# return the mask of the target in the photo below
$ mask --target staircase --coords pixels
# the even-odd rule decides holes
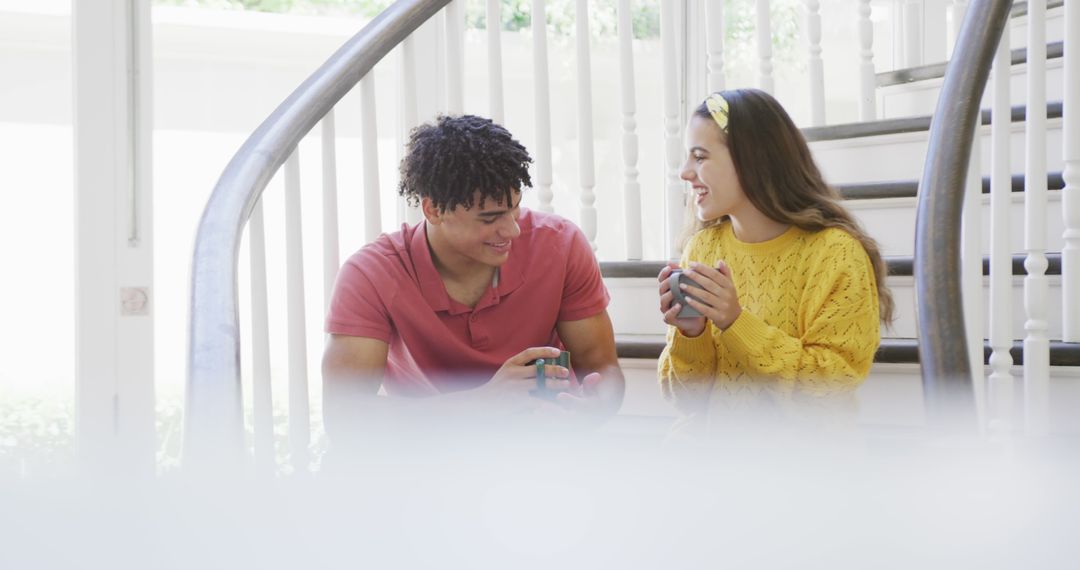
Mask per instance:
[[[974,390],[980,409],[994,404],[993,417],[1037,417],[1053,433],[1080,432],[1073,410],[1080,404],[1080,343],[1062,342],[1070,328],[1060,310],[1078,285],[1065,285],[1071,254],[1063,238],[1065,211],[1080,219],[1076,203],[1064,198],[1076,164],[1064,160],[1061,150],[1073,134],[1065,126],[1066,73],[1050,72],[1046,98],[1030,98],[1047,111],[1044,129],[1029,116],[1028,97],[1017,95],[1029,72],[1029,45],[1014,42],[1009,75],[1014,95],[995,119],[988,98],[975,137],[976,172],[968,185],[969,210],[964,296],[988,300],[1001,291],[999,266],[1012,267],[1011,310],[996,312],[1000,299],[966,308],[983,329],[964,331],[954,320],[933,331],[945,340],[919,343],[920,332],[939,318],[924,311],[947,297],[914,300],[921,274],[944,256],[935,251],[915,258],[916,209],[920,184],[931,177],[925,199],[959,195],[940,183],[949,175],[923,165],[963,147],[962,136],[936,138],[959,118],[932,114],[938,91],[952,89],[941,64],[873,75],[866,27],[871,25],[869,1],[859,2],[863,112],[878,103],[880,120],[804,128],[804,133],[827,180],[837,186],[866,229],[879,241],[889,266],[888,284],[894,293],[900,318],[884,334],[871,375],[858,393],[863,425],[916,428],[924,423],[929,395],[921,387],[945,380],[920,372],[919,358],[941,353],[950,340],[967,336],[984,344],[984,363],[1011,355],[1013,367],[994,383],[991,399],[985,380],[988,370],[976,370]],[[430,95],[416,89],[414,31],[435,17],[445,25],[447,113],[462,112],[461,0],[401,0],[340,49],[263,123],[225,169],[206,209],[195,249],[185,455],[210,462],[241,450],[240,348],[236,270],[241,233],[247,228],[251,249],[253,319],[265,318],[265,259],[256,246],[264,239],[259,195],[283,164],[287,202],[286,234],[291,252],[300,251],[298,142],[321,122],[326,285],[332,281],[338,259],[333,106],[355,85],[360,87],[365,169],[365,231],[369,240],[378,234],[380,199],[394,199],[368,171],[379,162],[373,128],[376,113],[372,67],[394,47],[401,45],[406,125],[429,120],[416,114],[417,99]],[[640,204],[664,202],[666,241],[681,220],[678,199],[682,186],[674,170],[682,151],[681,124],[697,78],[685,78],[679,91],[679,53],[673,37],[678,29],[689,37],[709,36],[706,58],[686,52],[713,87],[723,79],[715,26],[694,32],[689,26],[712,21],[722,3],[703,3],[705,13],[675,10],[676,3],[664,1],[662,5],[665,171],[662,179],[639,179],[631,33],[621,35],[623,79],[622,108],[627,251],[656,236],[654,211]],[[658,315],[655,278],[663,261],[601,260],[601,269],[612,296],[611,313],[629,388],[617,422],[655,435],[674,414],[656,387],[656,364],[665,331]],[[303,260],[289,253],[290,446],[303,458],[310,440],[306,343],[322,331],[305,329]],[[543,1],[533,3],[536,125],[534,181],[540,209],[552,209],[550,90],[548,86]],[[267,455],[269,384],[264,325],[254,328],[255,457]],[[1032,45],[1047,45],[1051,69],[1068,70],[1067,17],[1062,3],[1051,2],[1049,36]],[[592,161],[581,160],[581,225],[591,240],[609,216],[598,217]],[[1024,359],[1034,368],[1046,352],[1025,352],[1019,341],[1031,336],[1024,323],[1046,320],[1050,373],[1024,374]],[[1025,265],[1028,249],[1047,252],[1046,292],[1025,293]],[[490,55],[492,115],[501,121],[501,54]],[[978,17],[1007,16],[1001,0],[976,0],[970,3]],[[591,125],[589,78],[579,75],[580,124]],[[1045,169],[1025,167],[1033,140],[1046,144]],[[1016,39],[1032,18],[1024,5],[1016,6],[1010,25]],[[1029,248],[1023,230],[1026,225],[1046,231],[1047,243]],[[988,27],[973,26],[961,47],[986,54],[975,39]],[[766,48],[759,55],[762,83],[771,82],[771,54]],[[580,155],[592,157],[591,133],[583,128]],[[588,58],[588,33],[578,35],[578,56]],[[1028,305],[1049,307],[1046,319],[1029,317]],[[1011,238],[1001,246],[1001,221],[1011,219]],[[999,320],[986,316],[1011,315],[1011,326],[1002,333]],[[629,2],[621,2],[620,22],[629,23]],[[498,18],[498,2],[488,2],[488,18]],[[1029,200],[1046,213],[1031,217]],[[415,219],[415,213],[401,208],[401,220]],[[1000,349],[995,359],[988,338]],[[497,29],[488,38],[498,47]],[[1028,199],[1046,194],[1045,203]]]

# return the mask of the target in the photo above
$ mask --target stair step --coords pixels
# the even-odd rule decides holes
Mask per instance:
[[[663,338],[653,335],[616,335],[616,347],[619,358],[640,359],[659,359],[666,343]],[[877,363],[919,363],[918,339],[907,338],[883,338],[873,360]],[[1058,341],[1050,341],[1050,366],[1080,366],[1080,343],[1070,343]],[[1010,351],[1014,365],[1023,365],[1023,341],[1014,341]],[[984,364],[988,364],[992,349],[988,343],[984,343]]]
[[[663,335],[666,330],[657,309],[657,285],[655,276],[662,266],[659,262],[648,262],[637,268],[621,264],[608,272],[604,280],[612,299],[608,309],[615,331],[624,335]],[[890,327],[882,327],[882,338],[916,338],[920,335],[918,327],[916,282],[911,275],[911,264],[901,257],[891,259],[887,255],[886,262],[892,272],[886,282],[892,294],[896,309],[895,318]],[[1014,262],[1017,275],[1008,280],[1006,300],[1002,301],[1001,316],[1007,323],[1011,338],[1017,339],[1026,337],[1025,287],[1022,266],[1018,255]],[[984,277],[979,284],[977,298],[982,309],[975,324],[985,337],[989,338],[990,330],[987,315],[990,297],[990,280]],[[1063,316],[1060,311],[1052,310],[1045,315],[1048,338],[1062,340],[1064,332]],[[1065,294],[1061,276],[1051,274],[1046,278],[1047,286],[1046,294],[1052,306],[1060,306],[1060,300]],[[1060,256],[1055,256],[1054,262],[1053,274],[1060,271]]]
[[[835,185],[838,191],[846,200],[861,200],[891,198],[916,198],[919,181],[915,180],[906,180],[904,181],[889,181],[865,183],[852,183]],[[1047,182],[1048,190],[1061,190],[1064,186],[1062,172],[1048,173]],[[1012,175],[1011,182],[1012,192],[1023,192],[1025,187],[1025,176],[1021,174]],[[990,177],[982,177],[982,194],[990,194],[991,188],[991,182]]]
[[[667,263],[663,261],[603,261],[599,263],[603,278],[655,278]],[[913,276],[913,258],[909,256],[885,256],[889,276]],[[1046,275],[1061,276],[1061,254],[1056,252],[1046,254],[1048,262]],[[1026,275],[1026,270],[1023,265],[1027,255],[1019,254],[1012,256],[1012,272],[1014,276]],[[988,256],[984,256],[982,265],[983,275],[989,275],[990,262]]]
[[[878,120],[807,128],[801,130],[807,142],[817,142],[916,132],[929,131],[931,125],[932,115],[925,116]],[[1061,119],[1063,106],[1059,101],[1047,102],[1047,119]],[[1026,121],[1026,105],[1011,106],[1011,121],[1021,123]],[[991,125],[991,111],[985,108],[981,113],[981,125]]]
[[[932,79],[943,78],[948,66],[948,62],[931,64],[885,72],[876,74],[876,87],[885,87]],[[1055,59],[1063,57],[1063,41],[1047,43],[1047,59]],[[1017,65],[1027,64],[1027,48],[1018,48],[1011,51],[1011,65]]]
[[[1014,4],[1010,13],[1010,17],[1016,18],[1026,16],[1028,11],[1028,3],[1024,1],[1022,2],[1017,2]],[[1064,0],[1047,0],[1046,9],[1049,10],[1061,7],[1064,5]]]

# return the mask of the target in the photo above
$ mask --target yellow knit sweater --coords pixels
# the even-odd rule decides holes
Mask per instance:
[[[727,330],[721,331],[710,321],[704,333],[694,338],[685,337],[676,327],[669,327],[666,346],[657,366],[664,396],[686,415],[704,411],[712,399],[744,395],[758,396],[762,390],[789,398],[794,393],[818,396],[853,390],[868,373],[880,340],[879,305],[874,272],[870,259],[860,243],[845,230],[831,228],[811,233],[793,226],[778,238],[760,243],[743,243],[735,237],[730,221],[695,234],[686,247],[680,264],[685,267],[692,261],[713,266],[721,259],[730,267],[742,312]]]

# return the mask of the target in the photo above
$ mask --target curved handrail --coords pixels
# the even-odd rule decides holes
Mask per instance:
[[[351,38],[285,100],[244,143],[223,171],[205,208],[198,227],[192,266],[188,366],[183,452],[185,463],[208,464],[235,463],[242,455],[242,413],[240,389],[240,352],[237,271],[241,233],[263,190],[305,134],[391,50],[451,0],[398,0]]]
[[[974,0],[969,6],[942,86],[930,131],[927,159],[918,194],[916,225],[915,270],[920,359],[925,402],[930,416],[942,420],[942,415],[957,410],[967,414],[974,413],[974,396],[964,320],[960,278],[960,229],[964,187],[981,100],[995,52],[1010,14],[1012,0]]]

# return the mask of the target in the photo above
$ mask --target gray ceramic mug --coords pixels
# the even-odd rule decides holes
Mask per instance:
[[[703,316],[701,312],[689,305],[686,301],[686,296],[679,286],[680,283],[684,283],[691,287],[698,287],[697,283],[683,274],[682,270],[677,269],[672,271],[667,280],[673,296],[672,304],[678,303],[682,306],[677,318],[684,318],[699,317]],[[695,297],[689,296],[696,300],[701,300]]]

